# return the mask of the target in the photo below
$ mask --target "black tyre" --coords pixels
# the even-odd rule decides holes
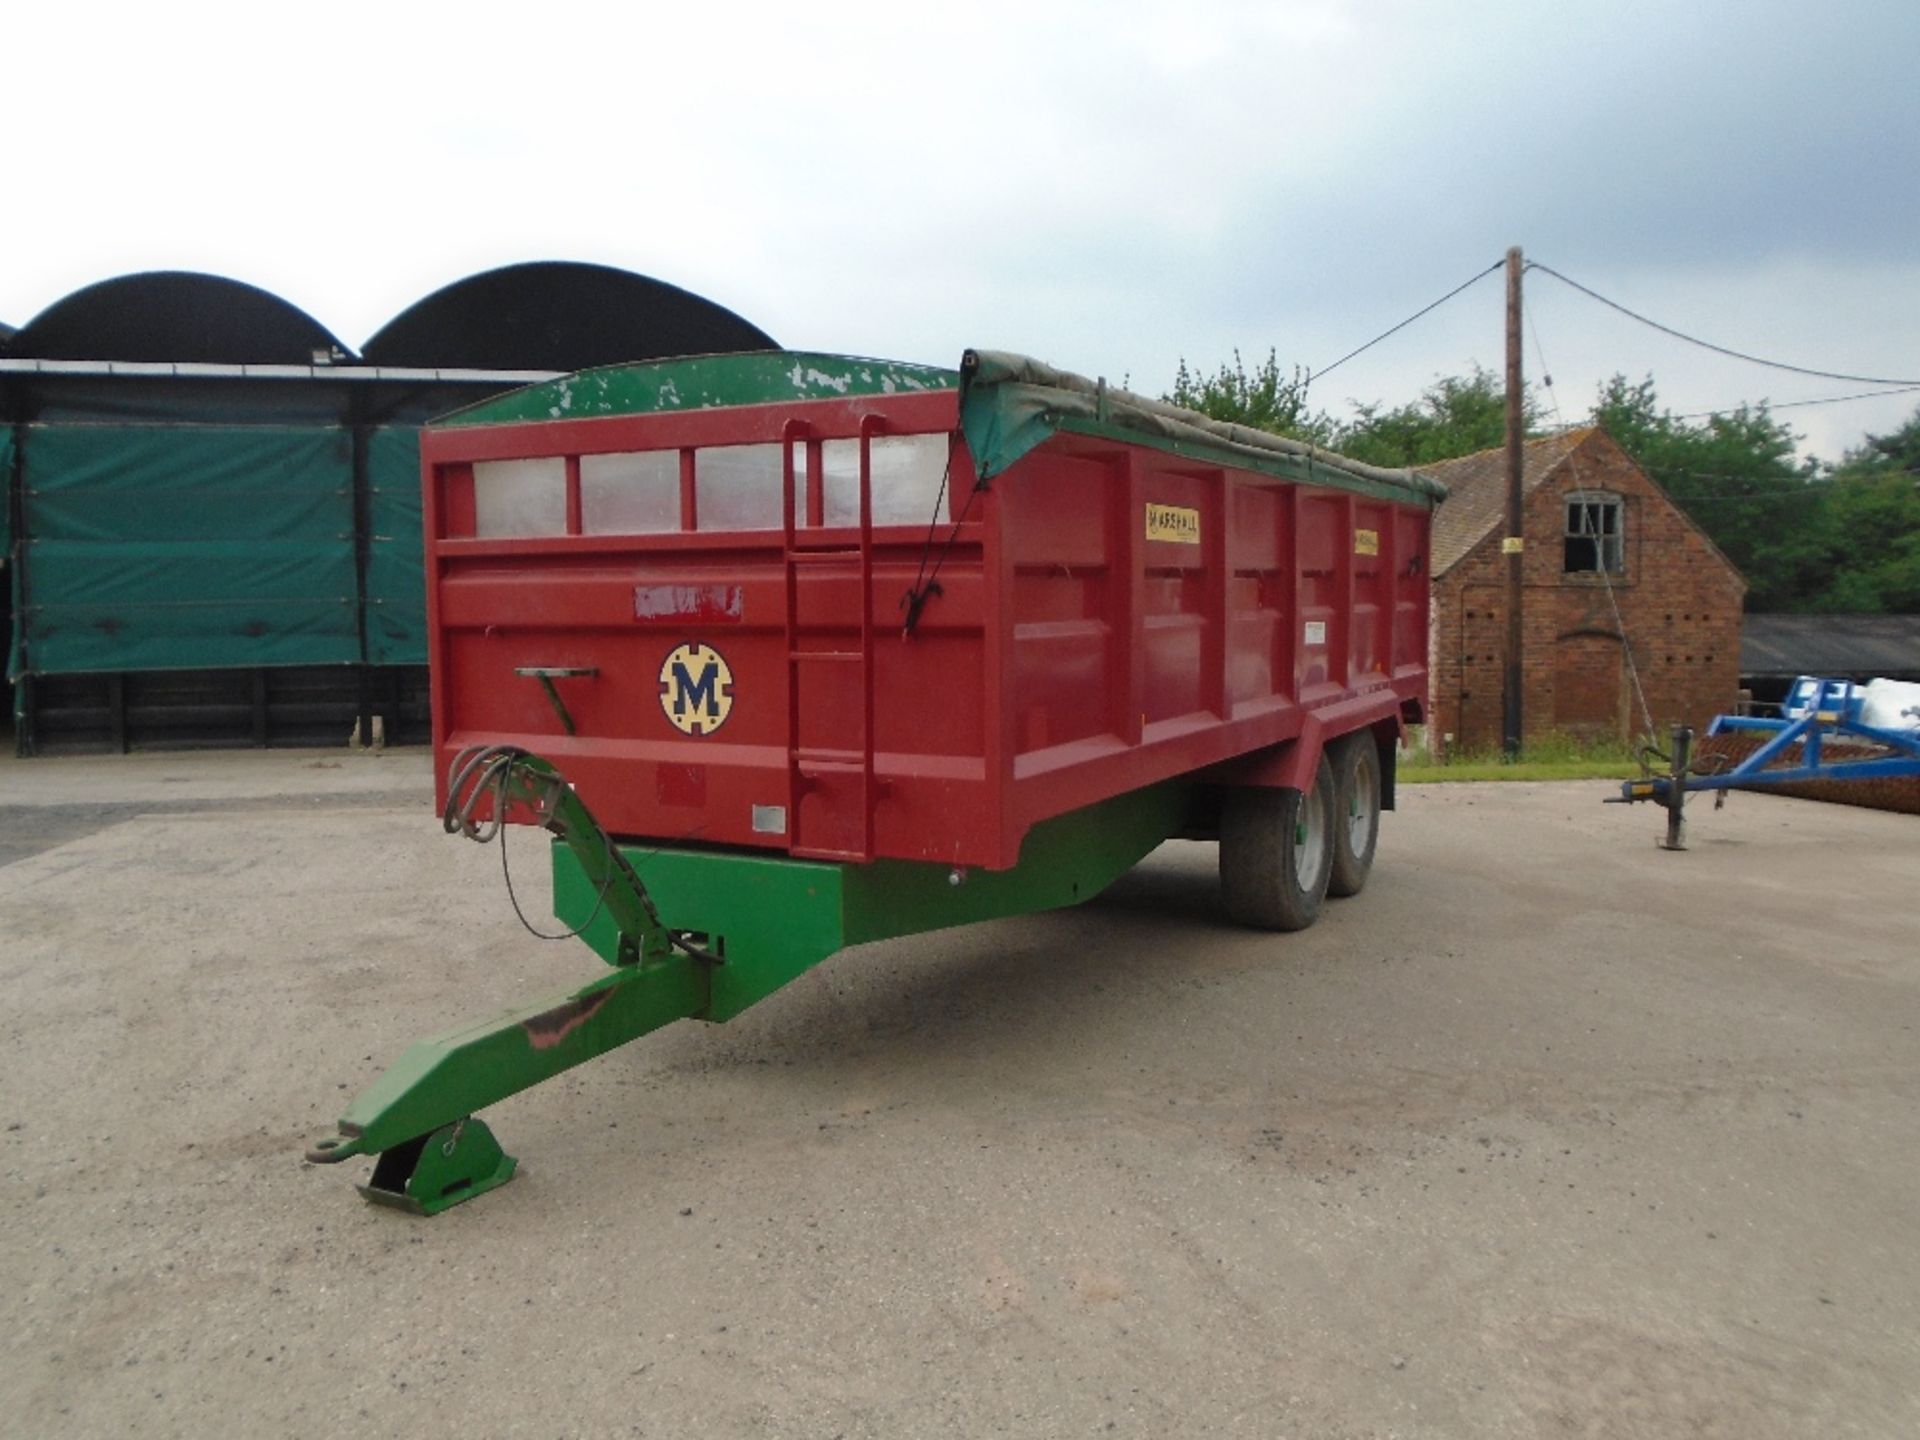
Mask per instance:
[[[1229,790],[1223,805],[1220,828],[1220,872],[1227,913],[1237,922],[1261,928],[1288,931],[1304,929],[1317,918],[1332,872],[1334,829],[1334,780],[1329,762],[1323,754],[1309,791],[1245,787]]]
[[[1377,746],[1370,731],[1347,736],[1336,748],[1333,764],[1335,790],[1333,849],[1328,894],[1343,897],[1358,894],[1366,883],[1378,842],[1381,812],[1381,769]]]

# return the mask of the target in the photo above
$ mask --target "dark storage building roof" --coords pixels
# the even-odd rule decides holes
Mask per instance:
[[[311,364],[316,356],[346,355],[345,346],[313,317],[270,292],[229,278],[189,272],[149,272],[102,281],[70,294],[33,318],[13,336],[8,358],[46,360],[229,364]]]
[[[1740,667],[1743,677],[1795,677],[1801,675],[1864,679],[1876,678],[1920,679],[1920,615],[1846,614],[1750,614],[1744,617]]]
[[[474,275],[436,291],[397,316],[366,342],[362,352],[368,364],[391,367],[541,370],[565,372],[655,358],[779,348],[768,335],[723,306],[661,281],[606,266],[568,262],[537,262],[510,266]]]

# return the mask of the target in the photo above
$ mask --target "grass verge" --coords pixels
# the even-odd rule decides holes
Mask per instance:
[[[1510,781],[1623,780],[1641,773],[1635,750],[1623,742],[1595,742],[1558,734],[1544,737],[1524,747],[1519,757],[1510,759],[1497,752],[1455,755],[1439,761],[1430,754],[1417,728],[1398,757],[1397,778],[1401,784]]]

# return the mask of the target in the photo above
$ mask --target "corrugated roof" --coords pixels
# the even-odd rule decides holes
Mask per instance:
[[[1743,676],[1782,677],[1809,675],[1842,678],[1920,678],[1920,615],[1846,614],[1750,614],[1744,617],[1740,669]]]
[[[1446,573],[1504,521],[1506,495],[1505,450],[1503,446],[1453,460],[1420,466],[1422,472],[1445,483],[1449,494],[1434,514],[1432,543],[1432,573],[1436,576]],[[1529,441],[1523,447],[1523,491],[1530,493],[1594,432],[1594,427],[1583,427]]]

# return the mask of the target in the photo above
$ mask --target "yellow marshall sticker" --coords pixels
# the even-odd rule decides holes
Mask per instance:
[[[1379,552],[1379,533],[1372,529],[1356,529],[1354,533],[1354,553],[1358,555],[1377,556]]]
[[[686,643],[677,647],[667,655],[659,673],[661,706],[668,720],[684,734],[703,736],[712,734],[726,721],[733,703],[731,670],[719,652],[702,643]]]
[[[1154,503],[1148,503],[1145,514],[1145,533],[1148,540],[1195,544],[1200,543],[1200,512],[1194,509]]]

